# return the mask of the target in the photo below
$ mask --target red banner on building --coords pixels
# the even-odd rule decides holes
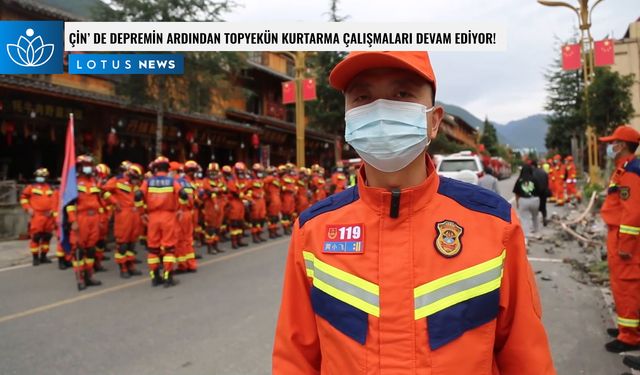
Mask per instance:
[[[606,39],[599,41],[595,41],[594,46],[594,61],[596,66],[614,65],[614,44],[613,40]]]
[[[580,44],[573,44],[569,45],[562,46],[562,66],[563,70],[575,70],[580,69],[581,65],[581,51]]]
[[[314,79],[304,79],[303,84],[303,99],[306,101],[312,100],[316,100],[317,96],[316,95],[316,84]]]
[[[295,103],[295,96],[296,98],[295,92],[296,86],[294,81],[289,81],[287,82],[283,82],[282,85],[282,103],[285,104]]]

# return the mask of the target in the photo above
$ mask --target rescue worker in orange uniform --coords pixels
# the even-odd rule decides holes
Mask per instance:
[[[135,268],[135,243],[139,236],[141,213],[143,209],[143,202],[135,199],[136,191],[138,191],[143,175],[143,171],[141,166],[129,163],[128,171],[108,180],[103,189],[105,192],[103,196],[107,199],[109,204],[113,206],[115,211],[114,220],[114,235],[116,243],[115,260],[120,269],[120,277],[125,279],[135,276],[142,275],[140,271]]]
[[[299,177],[297,181],[296,202],[296,217],[310,206],[311,192],[309,188],[309,184],[311,175],[310,169],[306,168],[300,168]]]
[[[575,201],[580,202],[581,200],[581,196],[578,191],[577,186],[577,172],[575,164],[571,155],[568,155],[565,159],[566,181],[565,179],[566,186],[567,200],[572,203]]]
[[[109,230],[109,223],[111,219],[113,208],[108,199],[111,193],[104,191],[103,187],[110,178],[111,170],[106,164],[101,163],[95,166],[95,178],[98,185],[103,191],[103,195],[102,199],[103,205],[99,210],[100,222],[100,232],[98,241],[96,245],[96,257],[94,265],[94,269],[96,272],[107,271],[102,265],[103,260],[109,260],[109,258],[105,256],[106,246],[106,242]]]
[[[346,108],[345,138],[364,160],[356,186],[328,198],[304,212],[296,223],[286,264],[281,309],[277,325],[273,354],[272,375],[344,374],[551,375],[555,373],[541,317],[541,309],[534,279],[527,259],[523,233],[517,215],[508,202],[495,193],[458,181],[438,176],[425,148],[436,135],[445,111],[435,103],[435,78],[426,52],[352,52],[332,70],[330,85],[344,92]],[[391,126],[396,139],[387,135]]]
[[[281,214],[281,221],[283,229],[283,233],[286,235],[290,235],[292,230],[291,228],[294,220],[295,220],[296,196],[298,187],[297,186],[295,176],[295,169],[288,170],[285,165],[285,173],[281,179],[282,187],[281,197],[282,201]]]
[[[265,178],[264,183],[266,192],[267,214],[269,225],[268,223],[269,238],[276,238],[282,236],[278,233],[278,229],[280,222],[280,218],[282,207],[282,203],[281,196],[282,186],[278,171],[274,166],[269,166],[266,170],[267,175]]]
[[[267,241],[262,236],[266,221],[267,210],[265,197],[264,174],[264,167],[259,163],[255,163],[252,167],[253,176],[248,190],[247,197],[250,203],[250,217],[251,231],[253,243],[257,243]]]
[[[33,258],[32,262],[33,266],[37,266],[42,263],[51,263],[47,256],[49,250],[52,234],[56,226],[55,221],[57,214],[57,192],[46,182],[50,172],[45,168],[39,168],[34,173],[35,179],[35,183],[29,185],[24,188],[20,197],[20,204],[30,217],[28,229],[30,240],[30,250]]]
[[[181,198],[179,207],[178,232],[178,239],[176,247],[177,267],[177,272],[197,272],[197,263],[195,258],[194,243],[194,229],[195,222],[194,218],[196,209],[197,191],[197,187],[195,184],[195,174],[198,170],[199,166],[194,160],[189,160],[185,162],[183,169],[185,175],[176,179],[186,194],[186,198]]]
[[[245,205],[248,204],[245,195],[247,194],[249,186],[249,181],[246,175],[246,165],[242,162],[237,162],[234,166],[234,177],[227,181],[228,199],[227,205],[225,211],[228,218],[228,224],[232,247],[234,249],[248,245],[242,241],[245,225]]]
[[[228,187],[232,182],[235,178],[233,172],[233,167],[225,165],[221,168],[222,176],[222,183],[224,184],[225,188],[224,194],[222,195],[223,207],[225,207],[224,211],[223,220],[220,231],[220,241],[225,242],[229,240],[228,234],[229,234],[228,204],[230,199],[230,193]]]
[[[194,202],[195,204],[194,215],[193,219],[194,223],[194,240],[196,240],[199,247],[205,245],[204,230],[204,220],[202,211],[203,209],[203,203],[200,199],[198,192],[202,187],[204,183],[204,177],[202,168],[198,163],[197,165],[198,168],[194,175],[194,183],[193,183],[196,188],[196,198]],[[195,252],[195,259],[201,259],[202,257],[199,253]]]
[[[565,188],[566,170],[564,164],[562,163],[562,159],[561,155],[557,154],[553,157],[554,180],[555,184],[554,188],[555,200],[556,206],[563,206],[565,202]]]
[[[102,192],[94,176],[94,162],[92,156],[82,155],[76,159],[78,199],[75,205],[67,205],[66,210],[71,228],[70,241],[75,253],[72,262],[76,276],[78,290],[82,290],[89,286],[95,286],[102,285],[100,281],[93,279],[94,266],[96,255],[96,246],[100,237],[101,227],[101,220],[99,211],[102,206]]]
[[[601,210],[601,216],[608,226],[607,241],[607,257],[609,268],[610,284],[616,309],[618,330],[610,329],[608,333],[617,338],[606,344],[606,350],[616,353],[640,349],[640,184],[640,159],[634,154],[640,141],[640,133],[628,125],[622,125],[615,129],[612,135],[600,138],[601,142],[608,142],[607,156],[615,161],[615,169],[610,179],[607,196]]]
[[[312,177],[310,183],[310,188],[312,193],[311,204],[313,204],[326,198],[327,194],[326,189],[326,182],[322,173],[322,169],[317,163],[311,166]]]
[[[146,203],[147,239],[148,256],[147,261],[149,267],[152,286],[156,286],[163,283],[165,287],[175,286],[179,282],[173,277],[176,260],[175,253],[178,237],[179,207],[180,201],[188,198],[187,194],[173,177],[169,176],[169,161],[166,157],[160,156],[154,160],[152,167],[154,175],[142,183],[139,191],[136,196],[136,201],[142,201]],[[161,276],[159,271],[161,261],[163,268],[163,275]]]
[[[340,161],[336,163],[336,168],[334,172],[331,177],[331,181],[330,194],[334,194],[339,193],[345,190],[347,183],[347,178],[344,172],[344,164]]]
[[[224,192],[224,185],[221,180],[219,163],[211,162],[207,168],[207,176],[202,185],[200,192],[200,198],[203,203],[204,231],[206,245],[208,254],[221,253],[225,251],[218,247],[220,228],[222,224],[224,212],[224,207],[222,199]]]
[[[555,182],[556,176],[555,169],[553,160],[554,159],[550,158],[547,160],[548,166],[548,182],[550,194],[550,195],[547,201],[552,203],[556,201],[556,196],[555,192],[556,188],[556,180]]]

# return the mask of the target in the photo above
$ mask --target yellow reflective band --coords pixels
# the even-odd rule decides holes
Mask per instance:
[[[136,202],[134,204],[135,207],[140,207],[144,206],[144,202],[140,201]]]
[[[43,191],[40,189],[35,189],[35,188],[31,190],[32,193],[38,195],[43,195]]]
[[[187,200],[183,199],[179,199],[179,203],[183,205],[187,205],[189,202],[187,198]]]
[[[640,227],[631,226],[627,225],[620,225],[619,233],[634,235],[640,235]]]
[[[182,256],[178,256],[180,257],[177,257],[177,262],[182,263],[186,261],[186,257]]]
[[[39,251],[39,247],[34,247],[30,248],[31,253],[38,253]]]
[[[76,211],[76,206],[74,205],[70,205],[66,207],[66,210],[69,214],[69,212],[73,212]]]
[[[134,257],[135,255],[135,253],[131,251],[126,251],[125,255],[128,257]]]
[[[176,260],[175,256],[169,255],[165,255],[163,258],[163,262],[166,263],[175,263],[176,261]]]
[[[106,191],[103,195],[103,199],[107,199],[111,197],[112,194],[111,193],[107,191],[107,193]]]
[[[630,319],[619,317],[617,319],[617,323],[621,326],[626,327],[635,328],[640,326],[640,320],[638,319]]]
[[[147,261],[147,263],[151,265],[152,264],[158,264],[160,263],[160,259],[158,258],[148,258]]]
[[[104,208],[102,207],[101,206],[98,210],[99,213],[104,213]]]
[[[119,189],[127,192],[131,192],[132,190],[131,186],[121,183],[117,183],[116,186]]]
[[[87,190],[86,186],[80,185],[78,185],[77,190],[81,192],[87,192]]]
[[[22,204],[28,204],[29,202],[29,200],[27,199],[21,199],[20,202]]]
[[[95,262],[95,260],[93,259],[86,259],[85,262],[86,265],[89,266],[93,266],[93,265]]]
[[[90,189],[90,193],[100,193],[101,191],[101,189],[97,187],[91,187]]]
[[[187,260],[195,259],[195,254],[193,253],[189,253],[191,254],[188,254],[184,257],[186,261]]]
[[[125,255],[122,254],[118,252],[116,252],[114,256],[116,260],[122,259],[125,258]]]
[[[53,191],[52,190],[48,190],[44,193],[46,193],[46,195],[53,195]]]
[[[303,255],[307,271],[307,275],[313,278],[313,285],[317,288],[337,299],[376,317],[380,317],[379,300],[379,287],[375,284],[359,277],[346,272],[317,259],[313,253],[303,251]]]
[[[414,299],[415,307],[414,318],[417,320],[436,313],[456,304],[490,292],[499,288],[501,284],[503,271],[503,263],[507,252],[503,250],[500,256],[490,260],[471,267],[467,269],[459,271],[422,285],[414,289]]]
[[[172,193],[174,190],[172,186],[167,186],[169,187],[149,187],[148,192],[151,193]]]
[[[65,256],[65,253],[60,251],[56,251],[56,257],[61,258]]]

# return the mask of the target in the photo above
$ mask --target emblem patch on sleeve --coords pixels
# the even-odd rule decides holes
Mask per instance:
[[[446,220],[436,223],[436,229],[438,234],[435,240],[435,246],[437,251],[443,256],[448,258],[456,256],[461,252],[462,248],[461,238],[463,234],[464,230],[462,227],[453,221],[449,220]]]
[[[625,186],[621,186],[619,189],[620,198],[623,200],[626,200],[630,198],[630,188]]]
[[[322,252],[329,254],[364,254],[364,224],[347,224],[345,225],[327,225],[325,233],[325,243],[324,241]]]

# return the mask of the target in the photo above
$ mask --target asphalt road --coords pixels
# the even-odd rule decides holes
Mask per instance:
[[[111,260],[108,266],[110,271],[96,275],[104,282],[103,286],[77,293],[72,272],[59,270],[53,265],[0,269],[0,374],[65,374],[129,374],[150,375],[175,374],[256,375],[270,373],[270,358],[288,237],[215,256],[204,256],[197,274],[178,275],[181,284],[173,289],[151,288],[146,276],[121,281]],[[602,346],[608,339],[603,332],[612,322],[599,287],[577,283],[570,265],[560,262],[563,257],[581,256],[575,243],[567,242],[552,254],[545,252],[545,242],[531,243],[530,261],[537,277],[544,310],[544,323],[547,328],[558,373],[564,375],[586,374],[601,375],[621,374],[624,370],[619,356],[606,353]],[[513,179],[500,182],[504,197],[510,198]],[[549,227],[544,236],[554,235]]]

